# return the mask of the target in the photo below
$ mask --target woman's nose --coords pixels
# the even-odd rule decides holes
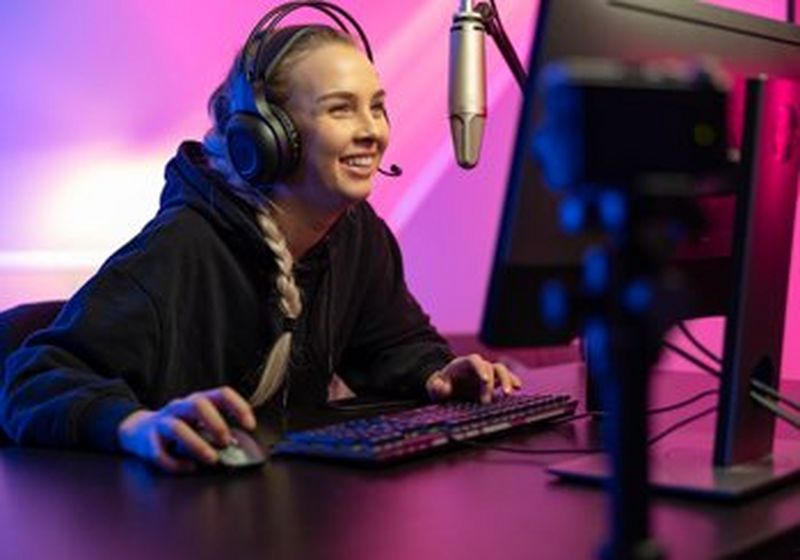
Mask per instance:
[[[382,117],[378,117],[370,110],[365,112],[360,116],[357,131],[358,138],[366,138],[373,139],[377,138],[379,127],[378,120]]]

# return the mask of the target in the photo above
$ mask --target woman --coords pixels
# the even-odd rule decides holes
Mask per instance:
[[[391,232],[366,201],[389,137],[382,90],[373,64],[349,36],[324,25],[269,29],[248,41],[226,79],[209,101],[213,125],[203,144],[185,141],[167,168],[159,213],[133,240],[117,251],[69,302],[51,327],[38,333],[9,358],[0,396],[0,416],[5,430],[19,443],[126,451],[173,473],[193,470],[199,462],[217,462],[216,446],[229,442],[231,422],[255,429],[254,406],[284,407],[323,403],[334,372],[358,393],[443,400],[453,397],[490,400],[496,386],[509,393],[521,382],[501,364],[492,364],[475,355],[456,359],[406,288],[399,249]],[[269,162],[267,179],[260,159],[269,148],[250,141],[250,112],[267,101],[269,114],[288,127],[288,148],[278,146],[279,169]],[[199,436],[200,427],[212,436],[212,442]]]

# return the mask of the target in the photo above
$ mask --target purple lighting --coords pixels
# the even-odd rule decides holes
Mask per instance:
[[[163,167],[182,139],[201,138],[209,125],[205,104],[254,22],[275,2],[206,0],[77,0],[70,2],[28,1],[0,2],[0,62],[5,74],[0,94],[3,117],[0,138],[0,309],[25,301],[69,297],[111,251],[135,234],[155,211],[163,181]],[[398,163],[405,171],[401,179],[378,178],[371,201],[397,234],[402,245],[409,284],[434,321],[445,332],[477,332],[482,309],[522,95],[492,41],[487,42],[488,117],[480,164],[469,173],[458,168],[453,157],[446,107],[448,31],[456,0],[404,0],[400,2],[338,1],[358,18],[372,41],[392,120],[392,139],[384,164]],[[539,0],[495,0],[507,31],[524,64],[529,53]],[[761,0],[716,0],[711,3],[774,18],[784,17],[785,2]],[[786,333],[800,334],[800,258],[794,258]],[[800,346],[785,344],[784,370],[800,377]],[[714,346],[720,335],[718,320],[703,325],[698,334]],[[794,248],[800,247],[797,230]]]

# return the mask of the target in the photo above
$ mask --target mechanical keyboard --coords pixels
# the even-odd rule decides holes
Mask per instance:
[[[424,454],[455,443],[550,420],[572,414],[578,402],[568,395],[552,395],[539,394],[501,396],[487,404],[454,401],[434,404],[408,410],[351,420],[315,429],[287,433],[272,449],[273,456],[295,455],[377,465],[389,463]]]

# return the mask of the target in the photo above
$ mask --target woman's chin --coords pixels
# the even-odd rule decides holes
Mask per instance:
[[[360,181],[348,181],[344,183],[340,183],[337,187],[336,191],[341,194],[342,197],[352,202],[358,202],[366,199],[372,193],[372,178],[371,178]]]

